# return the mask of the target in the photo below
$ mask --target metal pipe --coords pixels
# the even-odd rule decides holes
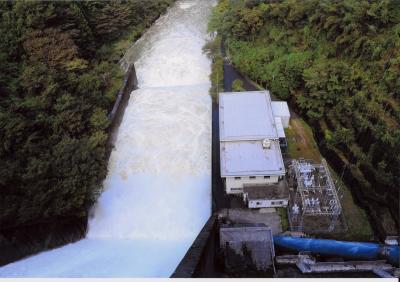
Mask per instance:
[[[366,242],[356,242],[340,241],[324,239],[301,238],[286,236],[278,236],[274,236],[274,243],[276,246],[301,252],[307,251],[315,254],[339,256],[350,259],[369,260],[387,259],[387,261],[393,265],[399,266],[400,258],[400,247]]]

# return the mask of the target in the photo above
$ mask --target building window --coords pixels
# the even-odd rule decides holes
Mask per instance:
[[[271,205],[275,205],[275,202],[273,201],[271,201]]]
[[[261,203],[257,201],[256,204],[257,205],[261,205]]]
[[[271,177],[269,176],[264,176],[264,179],[269,179]]]
[[[249,176],[250,179],[256,179],[256,176]]]
[[[240,180],[242,178],[240,177],[234,177],[235,180]]]
[[[283,201],[279,201],[279,204],[282,205],[283,205],[284,202]]]

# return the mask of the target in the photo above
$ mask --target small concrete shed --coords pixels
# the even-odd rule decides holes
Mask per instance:
[[[285,207],[288,205],[289,197],[289,189],[286,180],[282,180],[277,183],[266,185],[248,186],[244,187],[243,192],[244,199],[247,203],[249,208],[258,208],[281,207]]]
[[[252,224],[248,223],[246,224],[222,225],[220,229],[220,247],[224,252],[225,267],[228,272],[245,271],[249,269],[264,271],[272,268],[275,272],[274,263],[275,252],[273,242],[273,237],[271,228],[263,224]]]

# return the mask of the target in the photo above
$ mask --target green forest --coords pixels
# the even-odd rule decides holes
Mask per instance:
[[[118,64],[121,55],[118,40],[129,38],[131,43],[166,10],[173,0],[154,0],[150,1],[132,0],[128,1],[0,1],[0,8],[0,167],[0,230],[75,217],[85,217],[102,189],[102,183],[107,171],[107,160],[106,147],[109,123],[108,114],[111,110],[119,88],[122,84],[124,75]]]
[[[399,228],[400,154],[400,2],[388,0],[381,1],[351,0],[220,0],[211,17],[209,27],[210,31],[217,31],[222,39],[227,56],[238,69],[280,98],[289,102],[292,108],[310,124],[323,154],[351,189],[357,201],[368,213],[379,235],[396,234]]]

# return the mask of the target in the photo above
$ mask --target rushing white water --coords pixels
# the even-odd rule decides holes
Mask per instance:
[[[104,183],[105,190],[100,197],[89,222],[89,230],[86,238],[78,242],[13,263],[0,268],[0,277],[169,277],[211,214],[211,100],[208,94],[210,62],[202,52],[206,37],[206,24],[213,0],[190,0],[177,2],[126,54],[124,62],[135,62],[140,89],[132,93],[118,133],[116,144],[110,158],[108,176]]]

